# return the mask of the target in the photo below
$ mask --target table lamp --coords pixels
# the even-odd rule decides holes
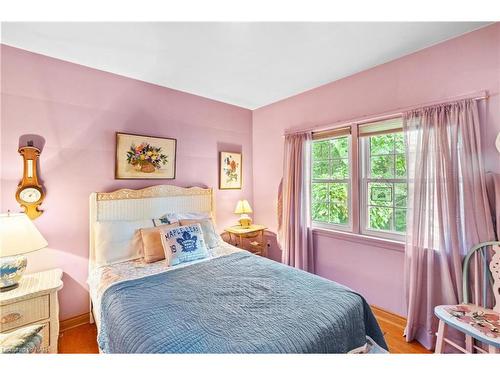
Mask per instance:
[[[0,214],[0,292],[4,292],[16,288],[21,277],[27,266],[27,258],[23,254],[45,248],[48,244],[27,215],[23,213],[17,214],[8,213],[6,214]]]
[[[239,221],[240,226],[244,228],[249,228],[252,222],[252,220],[247,214],[253,212],[247,200],[239,200],[237,203],[234,213],[237,214],[241,214]]]

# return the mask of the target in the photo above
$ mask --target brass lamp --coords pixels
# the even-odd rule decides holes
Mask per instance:
[[[237,203],[234,213],[236,214],[240,214],[239,225],[244,228],[249,228],[252,222],[252,220],[248,215],[248,213],[253,213],[252,209],[247,200],[239,200]]]
[[[4,292],[16,288],[20,279],[27,266],[27,258],[23,254],[45,248],[48,244],[27,215],[23,213],[17,214],[6,213],[8,214],[0,214],[0,292]]]

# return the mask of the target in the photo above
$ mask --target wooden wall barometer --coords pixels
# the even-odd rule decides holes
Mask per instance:
[[[45,193],[41,184],[39,183],[37,171],[37,162],[40,154],[40,150],[33,146],[33,141],[28,141],[28,146],[20,147],[18,151],[24,159],[24,166],[23,177],[18,186],[16,193],[16,199],[25,210],[25,212],[32,220],[40,216],[43,212],[39,207],[42,203],[45,196]]]

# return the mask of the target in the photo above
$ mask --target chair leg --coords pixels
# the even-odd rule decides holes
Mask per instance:
[[[466,351],[469,353],[474,353],[473,343],[473,339],[472,336],[466,335],[465,338],[466,347]]]
[[[491,354],[496,354],[497,352],[496,346],[495,348],[493,345],[488,345],[488,352]]]
[[[440,320],[439,319],[439,324],[438,328],[436,344],[435,351],[436,354],[440,354],[443,353],[444,346],[445,342],[444,341],[444,337],[446,330],[447,327],[444,321]]]

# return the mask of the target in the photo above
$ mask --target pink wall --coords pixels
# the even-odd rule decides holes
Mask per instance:
[[[60,292],[62,319],[88,312],[87,275],[88,245],[88,197],[92,191],[106,191],[126,187],[137,188],[160,183],[183,186],[202,185],[218,188],[218,150],[242,151],[244,155],[244,190],[223,191],[216,189],[217,221],[220,230],[237,219],[231,212],[237,200],[243,197],[252,201],[252,111],[188,94],[2,45],[1,50],[1,96],[0,159],[0,211],[19,211],[14,195],[22,172],[22,160],[17,152],[19,137],[24,134],[37,134],[45,138],[46,143],[41,156],[41,174],[48,195],[43,205],[45,212],[35,223],[48,241],[50,248],[29,255],[29,271],[59,267],[64,270],[64,289]],[[114,179],[115,131],[129,132],[177,138],[177,178],[173,180],[128,181]]]
[[[482,90],[488,90],[492,96],[482,111],[483,126],[482,133],[486,169],[500,173],[500,156],[494,148],[494,140],[500,128],[500,22],[488,27],[357,74],[253,111],[254,191],[255,221],[267,225],[271,230],[276,230],[276,215],[275,208],[278,186],[282,173],[283,134],[285,129],[304,128],[378,114],[418,104],[449,98]],[[318,274],[349,286],[361,292],[369,302],[399,314],[405,315],[403,284],[403,252],[339,239],[316,233],[315,238],[317,256],[316,269]],[[279,257],[279,253],[274,248],[273,255]]]

